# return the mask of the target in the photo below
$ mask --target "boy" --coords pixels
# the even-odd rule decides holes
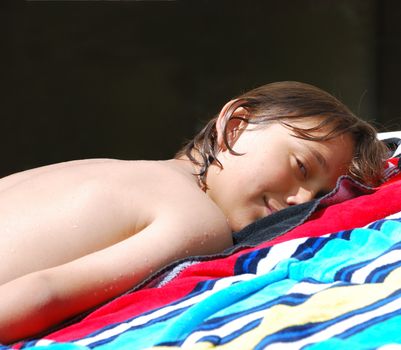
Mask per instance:
[[[216,118],[212,119],[202,131],[178,153],[175,159],[164,161],[124,161],[104,159],[74,161],[39,168],[6,177],[0,181],[0,225],[2,229],[0,251],[3,264],[0,268],[0,341],[9,342],[32,335],[124,292],[156,270],[177,259],[192,255],[214,254],[232,245],[231,233],[241,229],[253,221],[292,205],[300,204],[331,190],[340,175],[347,174],[371,184],[379,183],[386,148],[376,138],[375,129],[358,119],[342,104],[332,96],[310,85],[293,82],[283,82],[261,86],[226,104]]]

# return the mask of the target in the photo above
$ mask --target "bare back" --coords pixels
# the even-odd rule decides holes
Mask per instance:
[[[231,245],[231,232],[221,211],[199,188],[193,175],[190,163],[182,160],[158,161],[124,161],[105,159],[94,159],[62,163],[35,169],[9,176],[0,180],[0,258],[3,263],[0,267],[0,284],[29,273],[64,264],[121,242],[141,231],[158,221],[161,233],[152,233],[155,247],[154,254],[163,255],[159,249],[165,249],[167,257],[149,266],[151,270],[162,267],[157,266],[187,255],[215,253]],[[142,257],[147,260],[151,257]]]

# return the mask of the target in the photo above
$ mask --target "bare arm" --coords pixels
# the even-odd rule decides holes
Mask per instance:
[[[140,206],[135,203],[144,203],[142,193],[132,185],[128,184],[130,174],[135,185],[135,171],[131,171],[130,163],[111,161],[92,161],[88,163],[82,162],[75,162],[57,165],[44,169],[37,169],[37,173],[1,193],[0,198],[0,258],[5,264],[0,265],[0,285],[23,275],[63,264],[112,245],[138,232],[149,224],[155,216],[148,206]]]
[[[9,343],[35,334],[49,327],[122,293],[142,280],[152,272],[176,259],[188,255],[214,253],[220,251],[231,244],[231,239],[226,227],[219,222],[204,223],[192,217],[167,215],[158,219],[146,228],[137,234],[108,248],[93,253],[71,262],[54,268],[32,273],[0,286],[0,342]]]

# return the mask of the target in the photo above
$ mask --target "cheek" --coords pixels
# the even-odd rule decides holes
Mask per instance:
[[[287,157],[278,155],[273,155],[269,159],[260,162],[259,172],[264,175],[265,181],[276,181],[280,179],[287,179],[292,173],[292,171],[288,155]]]
[[[284,191],[291,183],[294,174],[290,166],[287,162],[283,161],[271,161],[256,168],[252,178],[249,181],[249,185],[257,192],[266,192],[264,191],[273,192]]]
[[[225,173],[222,185],[225,187],[231,187],[231,190],[243,192],[248,192],[272,190],[278,186],[280,190],[283,186],[287,187],[291,176],[293,176],[288,153],[281,147],[266,147],[267,151],[263,152],[248,152],[240,156],[226,155],[221,159],[224,167],[223,173]]]
[[[232,191],[239,192],[246,192],[251,186],[252,188],[252,183],[255,182],[258,176],[258,172],[257,169],[251,169],[246,167],[242,167],[244,168],[239,169],[235,172],[233,184],[235,186],[231,188]]]
[[[291,171],[283,168],[277,168],[270,172],[268,177],[266,178],[265,185],[266,189],[270,192],[281,192],[285,191],[291,184],[292,178]]]

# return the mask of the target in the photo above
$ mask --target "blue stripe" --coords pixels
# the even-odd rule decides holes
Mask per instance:
[[[304,261],[313,257],[314,256],[314,252],[311,246],[312,246],[314,241],[315,241],[315,238],[310,238],[312,239],[309,239],[303,243],[299,245],[292,257],[294,257],[299,260],[302,261]]]
[[[205,342],[209,342],[213,344],[214,345],[222,345],[230,342],[234,339],[240,336],[245,333],[246,333],[259,326],[263,319],[263,317],[260,318],[252,321],[241,328],[224,337],[217,336],[213,335],[206,336],[197,341],[197,343]]]
[[[366,279],[366,282],[371,283],[380,283],[384,281],[384,280],[388,275],[390,273],[397,268],[401,266],[401,261],[396,261],[396,262],[382,266],[374,270],[370,273]]]
[[[358,270],[366,266],[377,259],[377,257],[371,259],[353,264],[340,269],[336,272],[334,276],[334,280],[339,281],[347,281],[347,282],[351,281],[352,277],[353,274]]]
[[[257,306],[238,312],[223,316],[213,318],[207,321],[198,327],[195,331],[204,331],[219,328],[224,325],[230,322],[248,315],[254,313],[267,309],[277,304],[283,305],[294,306],[300,305],[308,299],[310,295],[306,295],[298,293],[295,293],[279,297]]]
[[[247,273],[252,271],[249,271],[249,266],[252,261],[258,256],[259,252],[260,251],[256,250],[252,252],[251,252],[243,263],[242,269],[242,273]]]
[[[357,310],[353,310],[350,312],[324,322],[316,323],[309,323],[302,325],[289,327],[278,332],[274,334],[266,336],[254,349],[262,349],[266,346],[273,343],[278,342],[289,342],[298,340],[319,332],[323,329],[327,328],[334,324],[359,314],[362,314],[376,309],[391,302],[396,299],[398,299],[401,293],[401,290],[398,290],[385,299],[380,300],[374,303],[363,308]]]
[[[251,262],[249,265],[249,273],[257,274],[257,269],[259,264],[262,259],[266,258],[270,250],[271,249],[260,249],[258,254],[257,255]]]
[[[140,325],[131,327],[123,331],[125,332],[122,333],[127,333],[127,332],[139,330],[145,328],[147,328],[157,323],[164,322],[180,314],[187,309],[190,306],[176,310],[173,311],[163,316],[156,319],[149,320],[148,322]],[[87,345],[87,347],[92,349],[93,348],[113,342],[116,339],[121,336],[121,332],[119,334],[112,336],[109,337]],[[119,325],[115,325],[111,328],[114,328]],[[104,331],[98,333],[102,333],[106,330],[102,330]],[[124,322],[121,324],[125,323],[129,323],[127,322]],[[85,337],[88,338],[90,337]]]
[[[98,330],[89,334],[84,337],[76,339],[70,341],[76,341],[90,338],[98,335],[108,330],[113,329],[121,324],[129,323],[130,322],[137,318],[147,316],[152,314],[167,307],[175,306],[180,304],[190,299],[202,294],[207,290],[212,288],[216,281],[209,280],[204,282],[198,283],[201,284],[200,288],[196,291],[189,294],[175,301],[168,304],[152,310],[143,313],[118,323],[109,324]],[[179,308],[159,317],[153,318],[146,323],[130,328],[130,330],[144,328],[152,325],[156,323],[163,322],[171,318],[175,317],[179,314],[188,309],[191,305]],[[115,337],[113,339],[102,341],[101,344],[95,343],[96,345],[100,345],[112,341]],[[92,344],[90,347],[93,348]]]
[[[370,229],[373,229],[379,231],[386,220],[380,220],[376,221],[368,225],[369,230]]]
[[[249,253],[246,253],[242,255],[236,260],[234,268],[234,275],[237,275],[249,273],[256,273],[257,265],[259,261],[267,256],[270,250],[270,248],[264,248],[262,249],[258,249],[253,251]]]
[[[350,281],[354,273],[358,270],[368,265],[372,262],[376,260],[381,256],[383,256],[394,250],[401,250],[401,242],[398,242],[392,246],[387,250],[378,256],[371,259],[347,266],[339,270],[335,275],[335,280]],[[375,283],[379,281],[381,282],[384,280],[385,276],[380,280],[374,280],[374,273],[378,273],[377,272],[384,267],[380,267],[374,270],[368,277],[366,280],[366,283]],[[399,266],[394,264],[391,266]],[[389,271],[388,270],[387,275]]]
[[[214,285],[216,282],[216,280],[207,280],[198,283],[193,290],[190,295],[194,292],[197,294],[200,294],[205,291],[212,289]],[[181,300],[180,301],[181,303]]]
[[[318,252],[324,248],[327,243],[335,239],[350,240],[351,230],[347,231],[341,231],[337,233],[334,233],[327,237],[316,237],[310,238],[298,247],[296,251],[293,255],[293,257],[301,261],[304,261],[314,257]]]
[[[351,236],[352,230],[344,230],[346,231],[341,231],[337,233],[337,237],[340,239],[349,241]]]
[[[354,335],[362,331],[367,330],[365,329],[386,321],[401,314],[401,310],[399,309],[392,312],[382,315],[373,318],[361,324],[355,325],[357,326],[352,327],[341,334],[335,336],[342,339],[345,339]]]

